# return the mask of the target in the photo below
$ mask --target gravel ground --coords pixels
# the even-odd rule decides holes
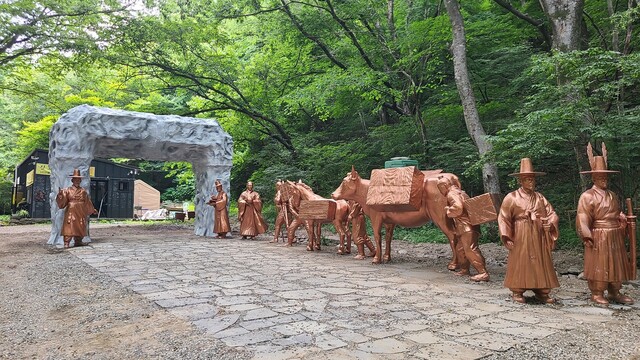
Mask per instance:
[[[7,359],[137,359],[146,358],[169,359],[250,359],[250,354],[228,347],[212,337],[205,335],[190,324],[171,315],[155,304],[138,295],[82,262],[70,252],[51,249],[43,244],[43,233],[38,233],[41,227],[33,226],[35,233],[24,232],[18,227],[3,227],[0,232],[0,320],[0,358]]]
[[[45,245],[49,227],[45,225],[1,227],[0,231],[0,359],[138,359],[142,358],[165,359],[240,359],[251,358],[252,354],[227,346],[188,323],[173,316],[152,302],[126,288],[82,262],[70,252],[53,249]],[[578,329],[531,342],[491,356],[487,359],[640,359],[640,312],[637,307],[630,310],[618,309],[608,323],[586,323]],[[450,252],[446,244],[412,244],[400,241],[394,241],[393,262],[428,262],[435,267],[446,267]],[[556,268],[562,276],[561,287],[557,292],[585,299],[589,296],[586,283],[574,274],[583,265],[580,251],[555,251],[554,256]],[[501,288],[504,276],[506,249],[494,244],[484,244],[481,248],[486,258],[492,277],[489,288]],[[149,226],[123,226],[116,230],[120,233],[140,234],[149,231]],[[163,226],[162,234],[178,236],[185,231],[184,225]],[[92,227],[96,235],[106,236],[113,233],[113,225]],[[640,288],[626,284],[625,292],[640,301]]]

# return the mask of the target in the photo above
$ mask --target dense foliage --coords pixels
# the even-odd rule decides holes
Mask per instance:
[[[467,42],[467,63],[480,119],[494,150],[482,158],[468,131],[455,81],[451,50],[452,28],[441,0],[349,0],[163,0],[127,3],[116,1],[41,1],[11,0],[0,4],[0,107],[4,116],[0,121],[0,175],[10,182],[13,167],[35,147],[47,147],[48,130],[57,117],[75,105],[88,104],[157,113],[214,118],[235,138],[231,198],[240,193],[246,181],[252,179],[265,199],[272,198],[277,178],[304,179],[318,194],[329,195],[353,164],[364,177],[391,157],[406,156],[418,160],[423,168],[439,168],[458,174],[469,195],[484,193],[481,169],[486,161],[498,164],[503,193],[518,186],[507,174],[513,171],[522,157],[531,157],[536,167],[549,174],[537,186],[556,207],[567,227],[571,223],[577,197],[588,182],[577,174],[585,168],[584,149],[587,142],[608,144],[610,167],[623,173],[611,183],[620,196],[638,199],[640,170],[640,64],[638,52],[638,2],[586,2],[580,14],[579,42],[575,49],[554,43],[551,27],[557,16],[544,10],[539,0],[482,0],[461,2]],[[193,196],[193,176],[187,163],[150,164],[141,159],[130,160],[144,170],[168,173],[172,181],[156,181],[166,200],[186,200]]]

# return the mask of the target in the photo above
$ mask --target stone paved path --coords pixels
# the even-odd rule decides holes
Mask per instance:
[[[216,240],[188,235],[178,240],[169,238],[129,242],[115,238],[95,242],[90,246],[73,249],[73,253],[88,264],[179,317],[187,320],[232,347],[241,347],[254,351],[257,358],[278,359],[300,358],[311,359],[403,359],[407,358],[474,359],[506,350],[513,346],[573,329],[584,323],[610,321],[616,308],[597,308],[575,299],[575,294],[555,294],[564,299],[563,306],[521,305],[506,301],[510,292],[494,284],[475,284],[434,269],[427,264],[405,263],[376,266],[332,253],[333,249],[310,253],[301,246],[287,248],[266,242],[234,239]]]

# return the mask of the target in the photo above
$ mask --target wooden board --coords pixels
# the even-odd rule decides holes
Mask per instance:
[[[501,202],[501,195],[487,193],[465,200],[465,206],[469,215],[470,220],[473,225],[477,225],[497,220]]]
[[[323,200],[301,200],[300,205],[299,218],[306,220],[334,220],[335,216],[336,208],[336,201],[328,199]]]
[[[368,191],[366,204],[379,211],[398,212],[419,210],[422,204],[422,200],[424,183],[424,174],[416,167],[412,166],[404,167],[384,169],[374,169],[371,175],[370,186]]]

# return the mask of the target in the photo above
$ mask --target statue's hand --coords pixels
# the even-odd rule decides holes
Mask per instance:
[[[510,250],[514,248],[514,242],[511,240],[506,240],[505,243],[505,247]]]
[[[512,239],[508,236],[504,235],[502,237],[503,244],[504,243],[506,248],[510,250],[514,248],[514,243]]]
[[[593,239],[591,238],[584,238],[583,241],[586,247],[593,248]]]
[[[627,227],[627,218],[625,214],[624,213],[620,213],[619,216],[619,220],[621,228],[623,228],[623,229]]]

